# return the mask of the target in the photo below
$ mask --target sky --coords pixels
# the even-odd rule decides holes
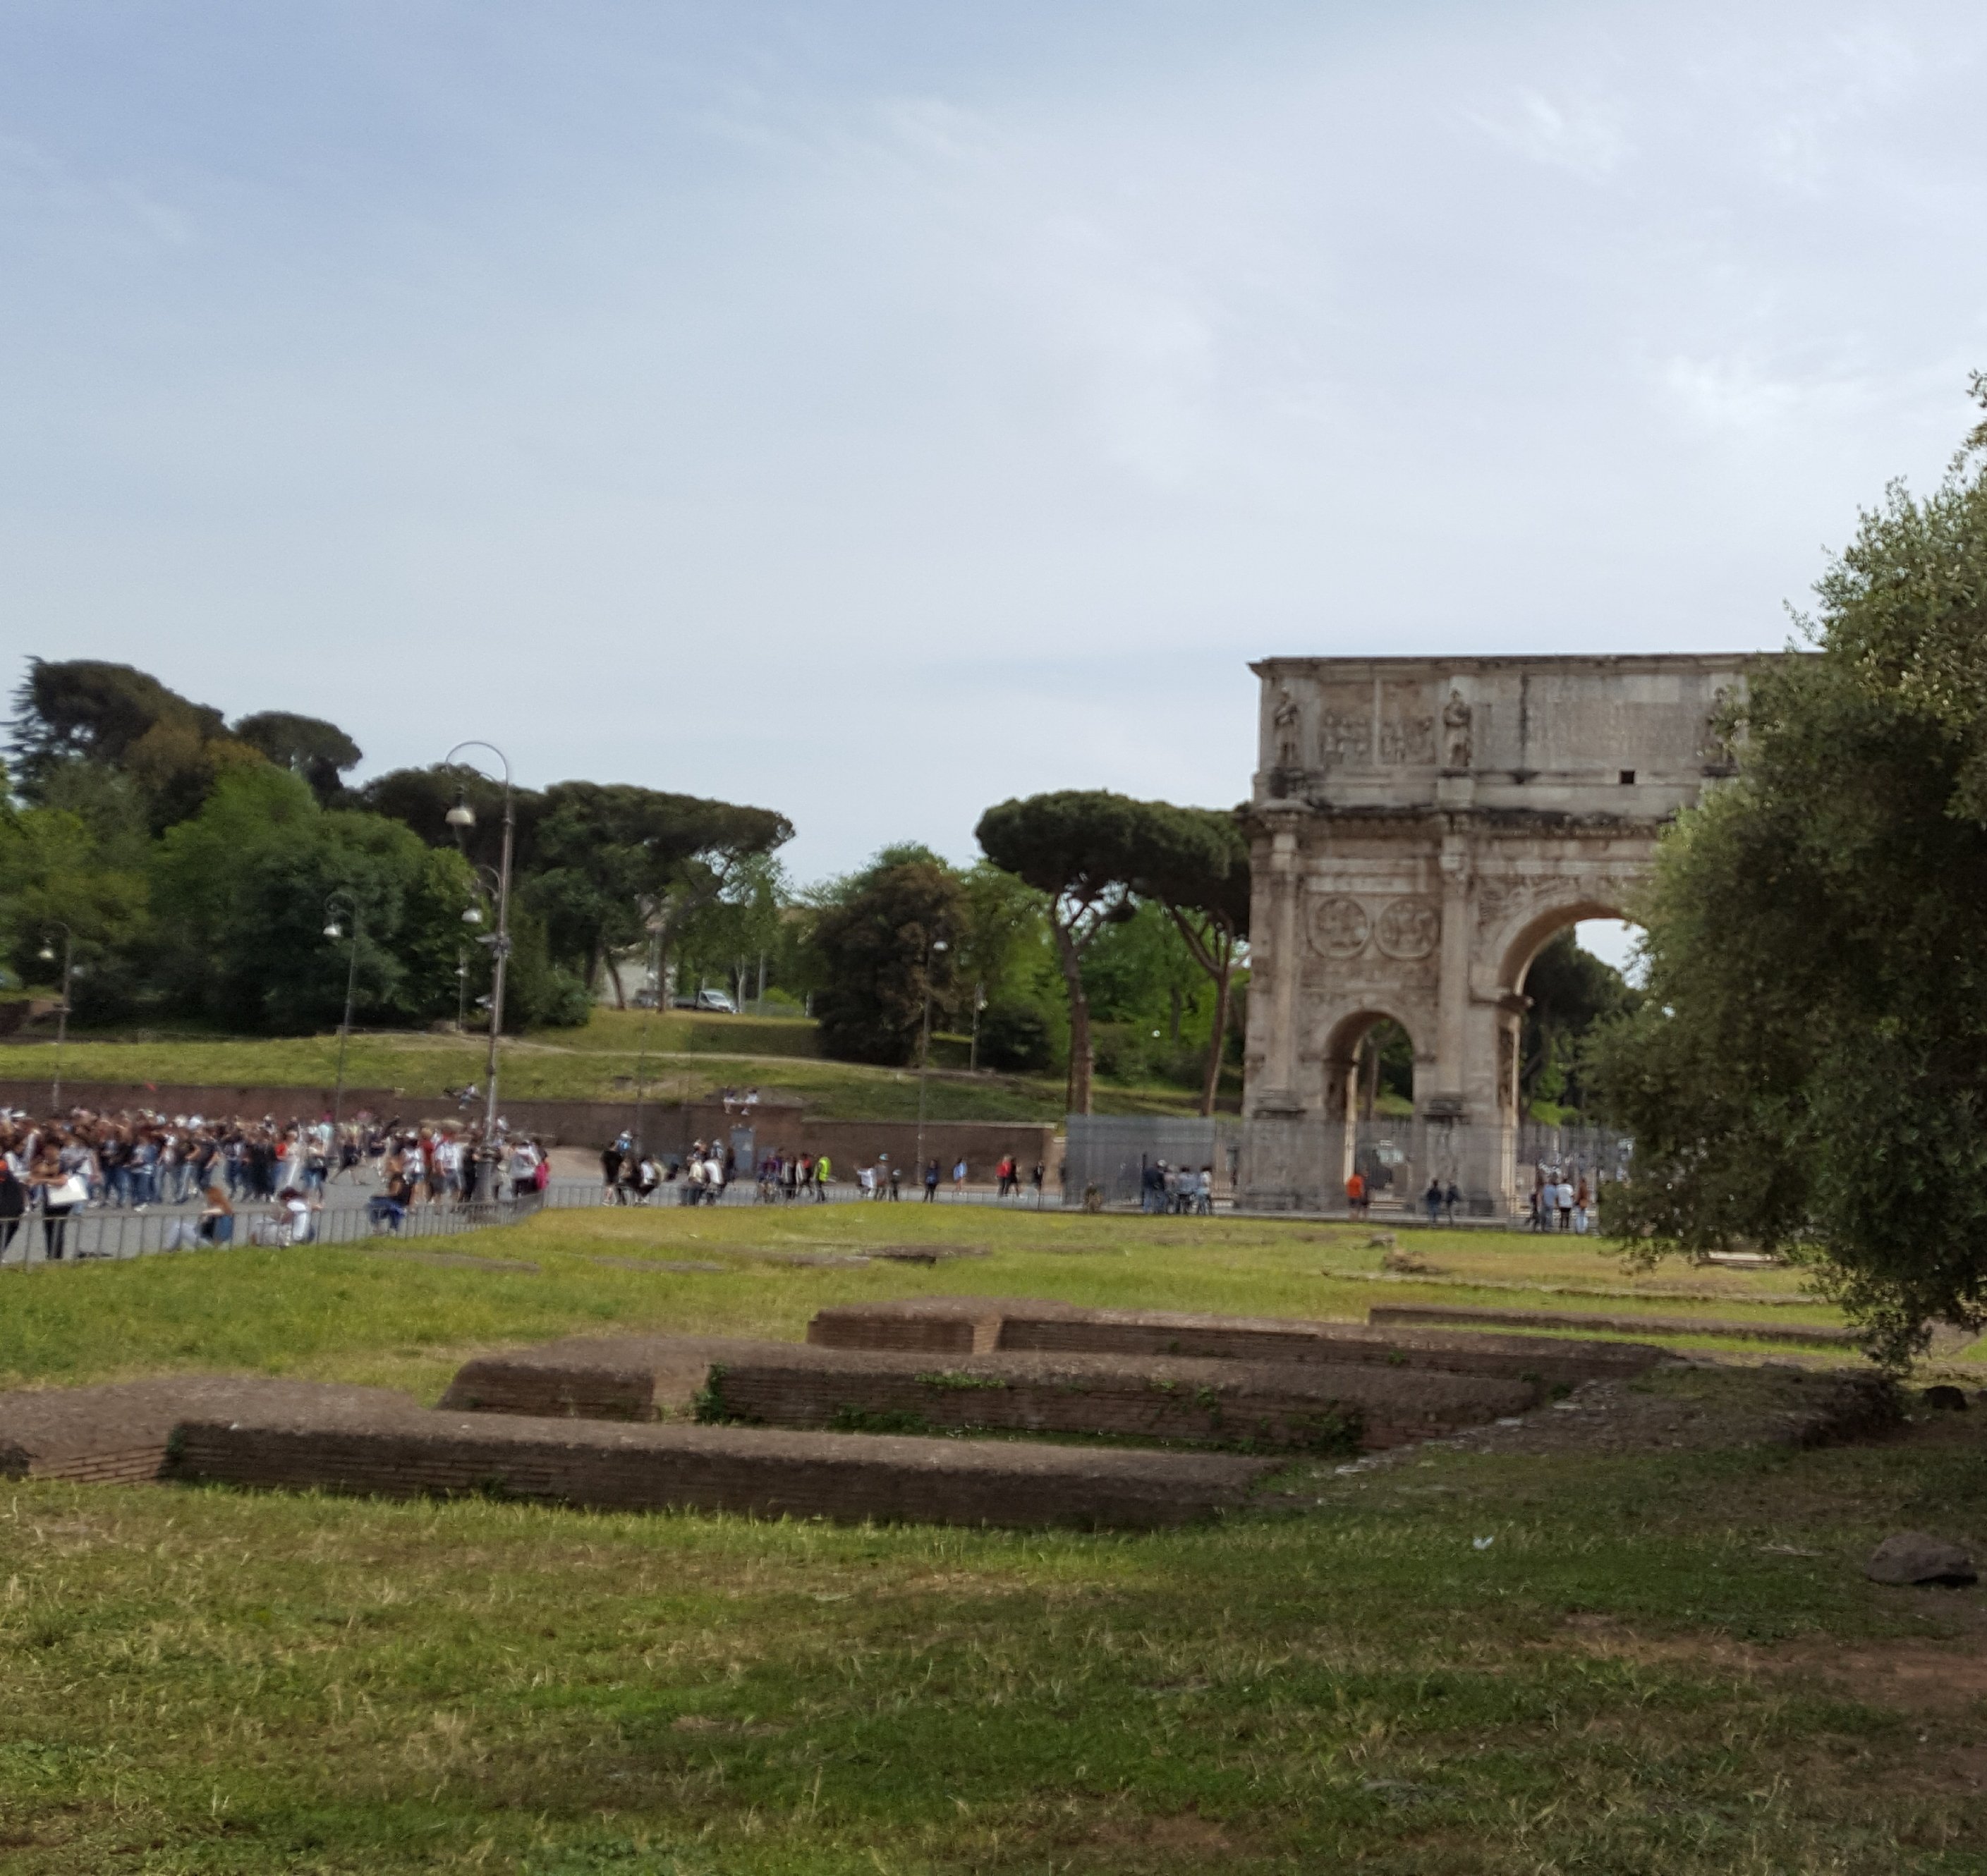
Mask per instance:
[[[1951,3],[1277,5],[1251,0],[756,4],[0,0],[0,656],[127,660],[231,715],[274,707],[330,717],[359,741],[369,774],[487,737],[532,785],[581,775],[758,802],[791,816],[793,875],[811,880],[906,839],[967,859],[984,806],[1040,788],[1095,786],[1219,806],[1247,794],[1257,656],[1766,648],[1888,479],[1932,483],[1969,423],[1966,374],[1987,361],[1987,10]]]

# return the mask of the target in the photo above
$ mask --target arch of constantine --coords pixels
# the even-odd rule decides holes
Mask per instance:
[[[1622,916],[1667,821],[1732,766],[1716,724],[1728,692],[1742,691],[1747,655],[1274,660],[1252,666],[1260,680],[1260,760],[1253,786],[1252,943],[1240,1201],[1250,1208],[1317,1210],[1340,1205],[1353,1156],[1354,1060],[1367,1031],[1389,1017],[1405,1028],[1415,1048],[1412,1178],[1455,1179],[1473,1213],[1506,1211],[1515,1200],[1520,1032],[1530,963],[1555,932],[1581,919]]]

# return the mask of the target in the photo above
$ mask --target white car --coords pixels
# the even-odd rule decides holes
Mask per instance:
[[[690,1010],[702,1013],[737,1014],[737,1007],[729,995],[720,990],[706,988],[699,990],[693,997],[679,997],[673,1000],[673,1007],[680,1010]]]

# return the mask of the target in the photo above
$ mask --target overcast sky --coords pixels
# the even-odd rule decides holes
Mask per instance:
[[[275,707],[332,717],[380,768],[430,761],[467,735],[501,744],[526,782],[615,778],[778,806],[799,827],[788,863],[806,879],[909,838],[965,859],[978,811],[1010,794],[1083,784],[1224,805],[1247,791],[1255,656],[1764,647],[1888,477],[1931,481],[1967,426],[1966,372],[1987,363],[1987,8],[1956,4],[663,4],[0,0],[0,640],[10,673],[25,654],[127,660],[231,714]]]

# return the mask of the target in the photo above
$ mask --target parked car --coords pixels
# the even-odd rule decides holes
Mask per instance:
[[[729,995],[721,990],[704,988],[697,992],[693,997],[680,997],[673,1000],[672,1007],[676,1009],[693,1011],[700,1013],[737,1014],[737,1007]]]

